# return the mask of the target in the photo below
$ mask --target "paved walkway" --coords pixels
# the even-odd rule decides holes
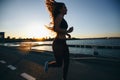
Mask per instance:
[[[45,73],[43,69],[44,62],[47,60],[54,60],[54,58],[51,53],[45,52],[32,52],[34,51],[29,52],[25,52],[14,49],[15,48],[0,47],[0,80],[62,80],[62,69],[60,68],[50,68],[48,72],[49,73]],[[70,65],[68,77],[68,80],[120,80],[120,61],[118,60],[110,60],[94,58],[84,57],[85,58],[80,58],[76,60],[78,61],[72,60],[70,61]]]

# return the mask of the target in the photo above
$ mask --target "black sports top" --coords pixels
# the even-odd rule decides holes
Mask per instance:
[[[65,19],[63,18],[60,25],[60,28],[65,29],[69,28],[68,27],[68,25]]]

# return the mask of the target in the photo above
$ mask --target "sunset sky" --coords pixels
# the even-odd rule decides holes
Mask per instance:
[[[120,37],[120,0],[55,0],[58,1],[63,2],[66,4],[68,11],[66,16],[65,17],[69,25],[69,27],[73,26],[74,27],[74,31],[75,32],[71,33],[72,37],[82,38],[105,37]],[[33,38],[50,37],[48,36],[53,37],[54,35],[54,33],[48,30],[43,26],[47,24],[50,22],[48,11],[46,9],[45,5],[44,0],[0,0],[0,32],[5,32],[5,36],[7,37],[7,36],[19,38]]]

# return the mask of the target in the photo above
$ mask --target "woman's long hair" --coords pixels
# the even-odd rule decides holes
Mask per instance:
[[[54,1],[56,0],[46,0],[46,5],[48,12],[49,12],[51,21],[49,25],[53,25],[54,27],[54,22],[55,18],[60,14],[60,10],[63,6],[64,5],[66,4],[59,2]],[[54,30],[52,29],[55,27],[52,28],[48,27],[48,29]],[[47,27],[47,26],[46,25],[46,27]]]

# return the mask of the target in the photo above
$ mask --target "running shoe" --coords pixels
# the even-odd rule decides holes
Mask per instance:
[[[46,61],[44,67],[44,71],[47,72],[48,72],[48,61]]]

